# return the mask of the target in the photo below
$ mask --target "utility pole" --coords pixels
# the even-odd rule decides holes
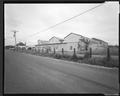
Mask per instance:
[[[19,32],[15,30],[11,31],[14,32],[13,38],[14,36],[15,39],[15,50],[16,48],[16,33]]]

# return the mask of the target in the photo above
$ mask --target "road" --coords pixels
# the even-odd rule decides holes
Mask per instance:
[[[115,69],[104,68],[94,67],[91,65],[83,64],[56,59],[51,58],[47,57],[37,56],[32,55],[23,53],[13,52],[9,50],[5,50],[5,63],[4,68],[5,66],[4,73],[4,93],[96,93],[111,94],[115,94],[119,92],[118,90],[119,86],[118,74],[118,69],[113,68]]]

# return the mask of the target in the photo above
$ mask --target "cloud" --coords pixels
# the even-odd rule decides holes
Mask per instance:
[[[40,31],[43,30],[49,27],[78,14],[95,6],[99,4],[7,4],[7,6],[5,6],[5,24],[7,33],[7,35],[10,30],[15,28],[19,30],[17,39],[18,38],[20,40],[28,40],[27,36],[31,35],[37,32],[39,32],[39,34],[32,36],[34,37],[29,37],[29,41],[37,41],[39,39],[47,40],[53,36],[57,36],[58,37],[63,38],[68,34],[71,32],[77,33],[91,38],[92,37],[97,37],[97,38],[105,40],[105,41],[109,39],[110,42],[118,42],[117,38],[118,34],[118,9],[119,4],[113,3],[107,3],[97,8],[92,11],[86,13],[78,17],[66,22],[47,31],[43,32]],[[117,7],[115,6],[118,5]],[[110,34],[109,36],[107,35]]]
[[[14,28],[15,27],[19,27],[17,26],[21,25],[22,22],[16,18],[18,17],[16,13],[15,15],[15,11],[12,5],[10,8],[8,4],[8,6],[5,5],[5,23],[6,25]]]

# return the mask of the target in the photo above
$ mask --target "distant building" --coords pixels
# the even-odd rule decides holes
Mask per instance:
[[[50,40],[49,38],[49,43],[63,43],[64,40],[54,36],[54,38],[53,36]]]
[[[75,33],[71,33],[69,34],[63,39],[56,37],[55,36],[50,39],[48,40],[50,41],[46,41],[38,40],[38,44],[36,46],[37,49],[40,50],[44,51],[48,50],[50,51],[54,51],[54,49],[57,51],[62,51],[62,47],[64,50],[65,51],[73,51],[75,47],[76,51],[82,51],[86,50],[86,43],[85,41],[89,42],[88,43],[88,47],[92,47],[90,48],[97,47],[107,47],[108,45],[108,43],[102,40],[94,38],[91,39],[87,37],[85,37],[81,35]]]
[[[54,49],[57,51],[61,50],[62,46],[64,43],[63,42],[64,40],[54,36],[55,37],[50,38],[49,41],[46,41],[38,40],[38,45],[36,45],[36,49],[42,51],[47,51],[45,50],[54,51]]]
[[[76,51],[86,50],[85,49],[85,43],[80,39],[86,39],[84,40],[88,39],[89,41],[89,38],[83,36],[75,33],[71,33],[69,34],[64,38],[64,42],[67,43],[65,47],[63,48],[67,51],[73,51],[75,47]]]
[[[62,50],[62,46],[65,44],[63,42],[64,40],[60,38],[54,36],[54,38],[53,36],[50,40],[49,38],[49,43],[50,45],[49,46],[51,51],[54,51],[54,49],[57,51],[61,51]]]
[[[96,38],[92,38],[91,41],[91,47],[95,46],[98,47],[108,47],[108,43],[102,40]]]
[[[50,43],[47,41],[42,40],[38,40],[38,44],[36,45],[36,49],[39,50],[43,50],[43,51],[47,49],[48,49],[47,43],[48,44]]]
[[[20,42],[15,45],[19,48],[26,48],[26,44],[22,43],[24,42]]]
[[[49,42],[48,41],[38,40],[38,45],[44,44],[48,44]]]

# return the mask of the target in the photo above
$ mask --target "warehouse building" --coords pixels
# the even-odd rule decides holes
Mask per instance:
[[[76,51],[80,52],[78,51],[82,51],[86,50],[86,46],[87,44],[88,48],[94,48],[92,49],[102,47],[102,48],[106,48],[108,45],[108,43],[102,40],[95,38],[89,39],[91,38],[85,37],[83,36],[75,33],[71,33],[69,34],[65,37],[64,38],[64,39],[59,38],[54,36],[55,37],[50,38],[49,41],[46,41],[38,40],[38,44],[36,46],[37,49],[40,50],[44,51],[49,50],[49,52],[56,50],[57,51],[62,51],[62,47],[64,50],[65,51],[73,51],[75,47]]]

